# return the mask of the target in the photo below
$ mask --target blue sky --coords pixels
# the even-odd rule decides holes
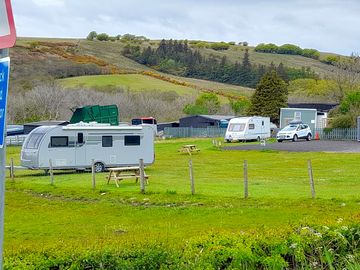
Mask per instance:
[[[265,0],[239,1],[224,0],[220,1],[210,0],[131,0],[127,1],[117,0],[89,0],[85,1],[75,0],[12,0],[13,8],[18,36],[37,37],[73,37],[78,38],[85,37],[90,31],[105,32],[112,35],[128,33],[147,36],[152,39],[170,38],[177,39],[195,39],[213,41],[247,41],[251,45],[270,42],[279,45],[286,43],[293,43],[305,48],[313,48],[327,52],[332,52],[349,55],[353,52],[360,53],[360,1],[356,0]]]

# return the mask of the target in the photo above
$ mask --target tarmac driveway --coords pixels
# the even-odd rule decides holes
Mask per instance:
[[[352,153],[356,153],[360,152],[360,142],[354,141],[332,141],[320,140],[304,141],[306,140],[294,142],[290,141],[285,141],[281,143],[276,142],[274,143],[266,144],[266,146],[261,146],[259,142],[259,144],[246,144],[235,146],[231,146],[231,143],[225,143],[223,149],[228,150],[263,150],[267,149],[274,150],[294,152],[335,152]]]

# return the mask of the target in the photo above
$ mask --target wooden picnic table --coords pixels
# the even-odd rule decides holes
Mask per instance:
[[[119,187],[119,181],[130,178],[135,178],[137,183],[140,178],[140,167],[138,166],[132,166],[130,167],[124,167],[108,168],[109,174],[107,177],[108,181],[107,182],[109,185],[110,180],[114,180],[117,187]],[[146,182],[147,184],[148,180],[149,176],[147,176],[144,170],[144,175]]]
[[[196,145],[183,145],[181,149],[178,150],[178,152],[187,153],[199,152],[201,150],[197,148]]]

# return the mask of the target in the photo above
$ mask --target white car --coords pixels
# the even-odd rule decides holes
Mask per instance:
[[[299,123],[291,123],[278,132],[276,138],[278,142],[281,142],[285,140],[291,140],[295,142],[299,139],[305,139],[309,142],[312,138],[312,132],[310,128],[307,124]]]

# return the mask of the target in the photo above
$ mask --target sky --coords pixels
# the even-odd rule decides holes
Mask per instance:
[[[111,35],[124,34],[128,33],[145,36],[151,39],[179,39],[236,42],[246,41],[252,46],[262,43],[273,43],[280,45],[288,43],[295,44],[303,48],[313,48],[323,52],[331,52],[346,55],[353,53],[360,53],[360,0],[219,0],[101,0],[12,0],[13,12],[18,36],[27,37],[54,37],[85,38],[90,31],[105,32]]]

